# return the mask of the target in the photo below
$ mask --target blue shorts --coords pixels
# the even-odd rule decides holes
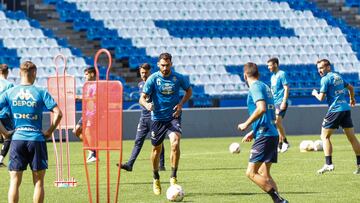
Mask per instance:
[[[173,118],[172,120],[168,121],[153,121],[151,127],[151,142],[153,146],[157,146],[161,144],[164,140],[166,136],[173,132],[175,132],[182,133],[181,124],[181,119],[179,118]]]
[[[13,140],[11,143],[10,148],[9,167],[8,165],[9,171],[23,171],[27,169],[27,165],[29,164],[32,171],[44,170],[48,168],[48,162],[47,149],[46,142],[36,141]]]
[[[322,127],[326,129],[338,129],[340,125],[343,128],[352,128],[353,126],[352,120],[351,117],[351,111],[342,111],[340,112],[328,112],[325,117],[322,124]]]
[[[276,111],[275,111],[277,116],[282,116],[280,117],[284,118],[288,107],[288,103],[286,103],[286,105],[285,109],[282,110],[280,109],[281,103],[277,104],[275,104],[275,107]]]
[[[259,162],[272,163],[277,163],[277,159],[278,151],[277,152],[279,138],[277,137],[279,136],[262,136],[258,138],[257,138],[252,146],[250,153],[250,157],[249,162],[255,163]]]

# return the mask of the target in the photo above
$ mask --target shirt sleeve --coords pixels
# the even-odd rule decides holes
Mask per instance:
[[[0,109],[1,111],[4,107],[8,106],[7,97],[7,93],[6,92],[4,93],[0,96]]]
[[[349,84],[344,78],[343,80],[344,88],[346,88]]]
[[[255,84],[251,86],[250,89],[251,95],[253,99],[254,103],[256,103],[256,102],[261,100],[265,100],[265,96],[260,86],[256,84]]]
[[[326,93],[328,89],[327,79],[324,77],[322,78],[320,84],[321,82],[320,92],[322,93]]]
[[[180,82],[181,87],[185,90],[188,90],[190,87],[190,83],[187,77],[184,77],[182,74],[181,80],[181,84]]]
[[[286,85],[288,85],[289,84],[288,77],[285,71],[282,75],[281,80],[283,86]]]
[[[57,106],[57,104],[50,94],[49,94],[47,90],[44,90],[43,95],[43,101],[45,105],[45,106],[48,110],[52,110],[53,108]]]
[[[149,76],[151,77],[149,78],[148,79],[145,83],[143,87],[143,91],[141,91],[147,95],[151,95],[153,93],[154,89],[154,77]]]

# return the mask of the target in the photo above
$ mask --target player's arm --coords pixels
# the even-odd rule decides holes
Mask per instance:
[[[56,106],[52,109],[53,115],[53,119],[50,124],[50,127],[44,132],[44,136],[47,138],[51,137],[52,134],[60,122],[62,117],[62,113],[59,107],[57,106]]]
[[[144,107],[149,111],[152,111],[153,109],[153,104],[148,102],[147,103],[147,99],[148,95],[144,93],[141,93],[139,101],[139,104]]]
[[[352,85],[348,84],[346,87],[348,90],[350,98],[350,104],[352,107],[355,106],[356,102],[355,98],[354,87]]]
[[[326,94],[322,92],[318,93],[319,92],[315,89],[313,89],[312,94],[314,97],[320,101],[323,101],[326,95]]]
[[[287,85],[285,85],[283,86],[284,90],[284,96],[280,107],[281,109],[285,109],[286,107],[286,103],[288,99],[289,95],[289,86]]]
[[[191,98],[192,94],[192,89],[190,86],[189,88],[185,90],[185,94],[181,100],[173,109],[173,110],[177,110],[173,113],[173,117],[177,118],[178,117],[180,116],[182,110],[182,106]]]
[[[1,121],[0,122],[0,133],[2,134],[5,139],[7,139],[13,134],[14,130],[10,131],[7,130],[3,125]]]
[[[256,103],[256,108],[252,115],[243,123],[239,124],[238,127],[239,130],[244,131],[255,121],[261,117],[266,111],[266,104],[264,100],[258,100]]]

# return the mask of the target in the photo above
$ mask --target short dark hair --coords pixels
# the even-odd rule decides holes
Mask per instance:
[[[158,61],[162,60],[161,59],[165,60],[169,60],[172,61],[172,55],[169,53],[161,53],[159,56]]]
[[[252,62],[249,62],[245,64],[243,70],[244,74],[245,74],[250,77],[258,78],[259,77],[259,73],[258,68],[256,64]]]
[[[94,67],[88,67],[84,69],[84,74],[86,72],[90,73],[94,73],[96,76],[96,71]]]
[[[279,59],[276,57],[272,57],[274,58],[270,58],[267,62],[267,63],[271,62],[271,63],[279,65]]]
[[[0,66],[0,70],[1,74],[8,74],[8,69],[9,69],[7,64],[1,64]]]
[[[30,61],[26,61],[24,62],[20,65],[20,69],[21,71],[30,72],[30,71],[35,70],[37,69],[36,65]]]
[[[140,65],[139,68],[140,69],[151,70],[151,68],[150,64],[146,63],[144,63]]]
[[[318,64],[322,62],[324,62],[324,65],[327,66],[331,66],[331,64],[329,60],[327,59],[321,59],[317,61],[316,64]]]

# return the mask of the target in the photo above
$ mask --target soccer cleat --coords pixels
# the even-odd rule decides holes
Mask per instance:
[[[161,187],[160,180],[158,179],[154,179],[153,182],[153,191],[155,195],[160,195],[161,193]]]
[[[333,171],[334,169],[334,165],[333,164],[329,165],[325,164],[322,168],[317,171],[318,174],[322,174],[326,172]]]
[[[0,169],[2,167],[6,167],[6,165],[5,164],[1,162],[0,165]]]
[[[352,173],[356,175],[359,174],[360,174],[360,165],[357,165],[357,169]]]
[[[120,164],[120,168],[130,172],[132,171],[132,166],[131,166],[127,163],[123,164]],[[119,164],[115,164],[118,166],[119,168]]]
[[[159,171],[166,171],[166,170],[165,166],[159,166]]]
[[[90,156],[92,157],[88,158],[86,162],[89,163],[96,162],[96,160],[97,160],[95,156]]]
[[[171,187],[172,185],[176,185],[177,183],[177,178],[175,177],[171,177],[170,179],[170,183]]]
[[[290,146],[291,145],[287,143],[283,143],[282,146],[281,150],[279,151],[282,153],[286,152]]]

